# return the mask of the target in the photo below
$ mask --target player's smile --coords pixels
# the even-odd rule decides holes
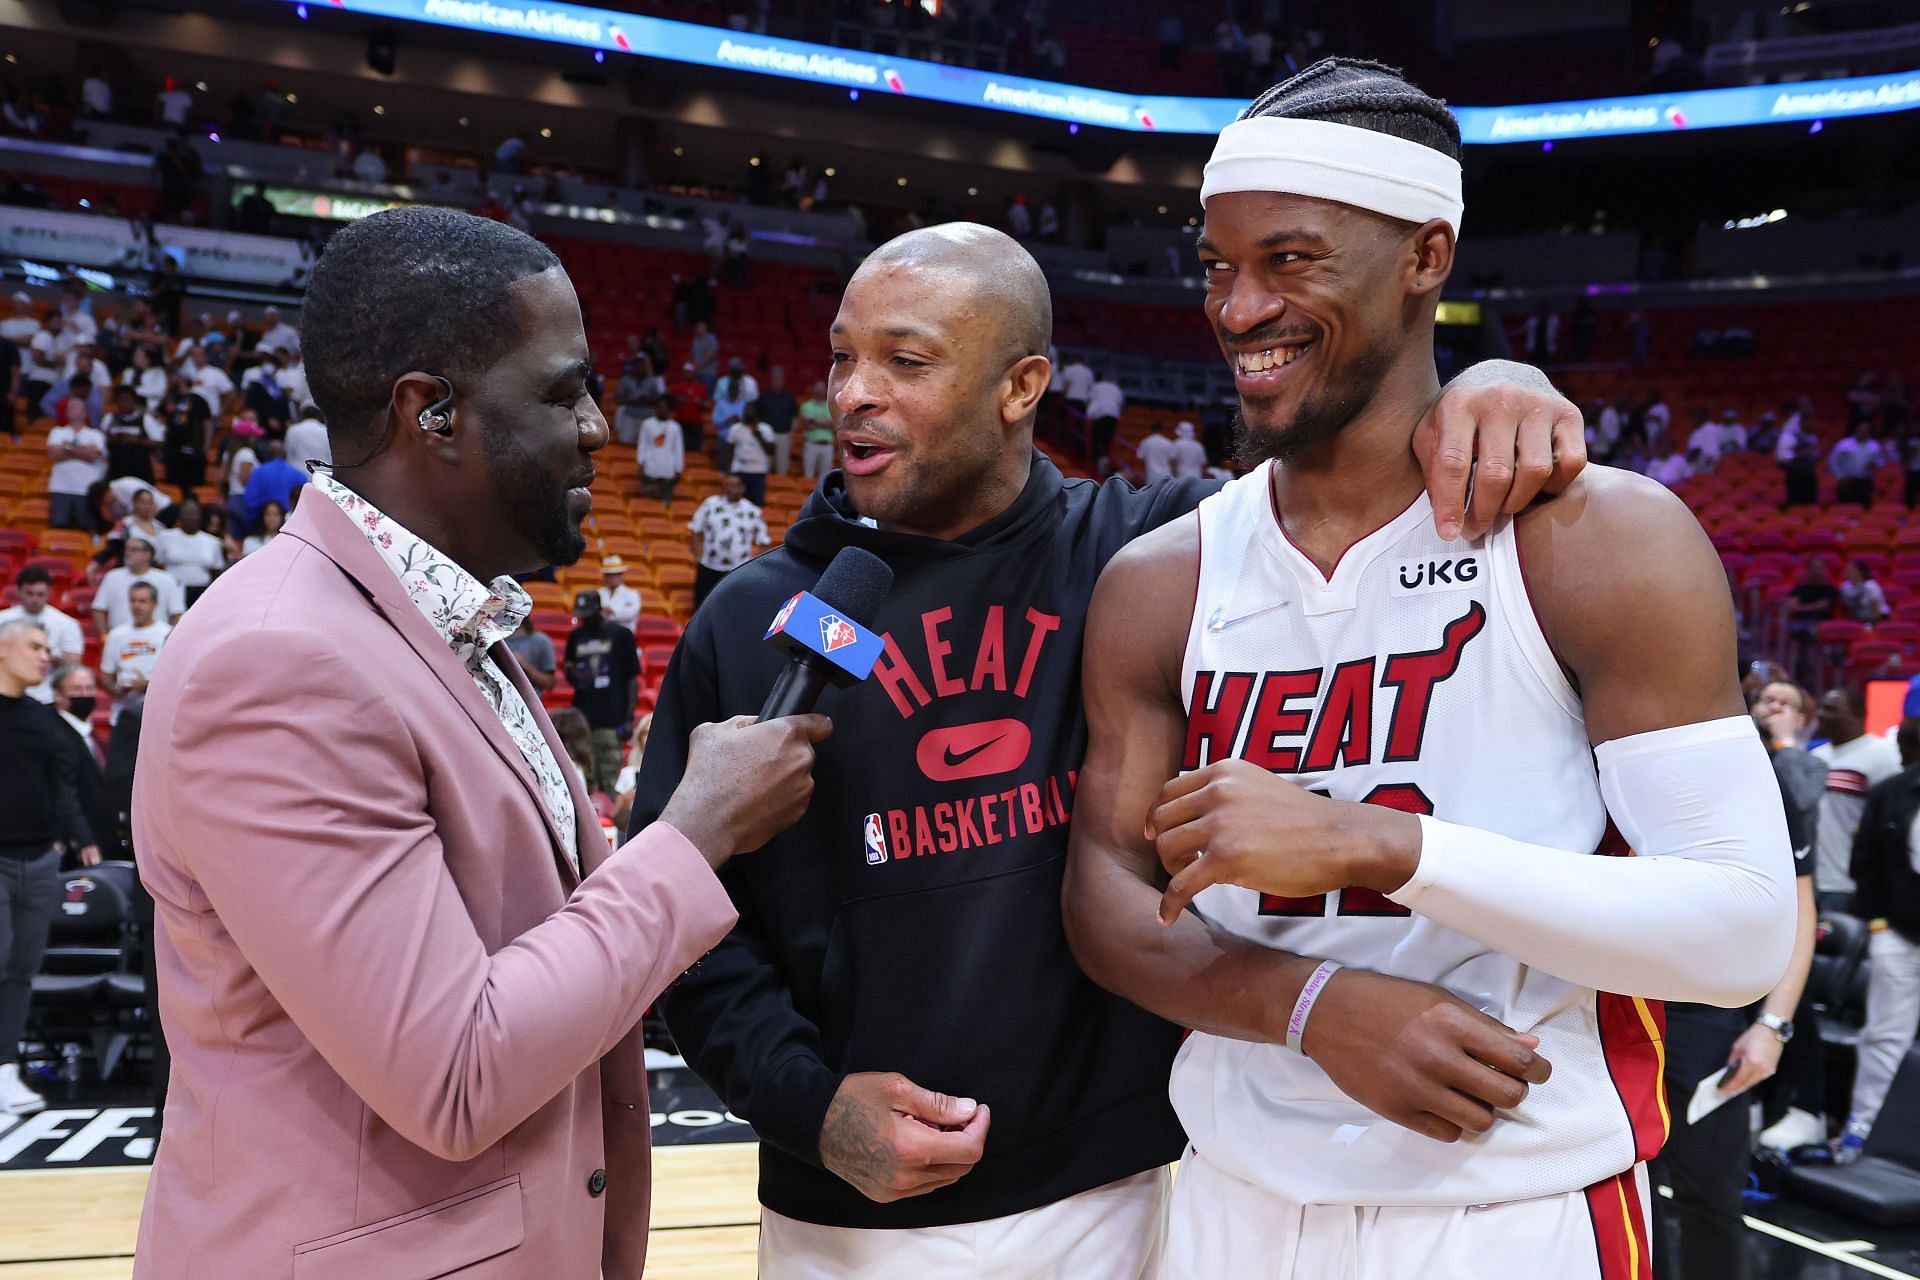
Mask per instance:
[[[1243,396],[1271,394],[1279,389],[1298,364],[1309,357],[1318,346],[1316,338],[1303,341],[1271,345],[1256,349],[1232,351],[1232,361],[1237,389]]]

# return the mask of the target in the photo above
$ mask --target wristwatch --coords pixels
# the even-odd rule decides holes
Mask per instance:
[[[1765,1013],[1761,1013],[1755,1020],[1757,1025],[1763,1026],[1772,1031],[1779,1042],[1784,1045],[1792,1040],[1795,1032],[1793,1022],[1789,1019]]]

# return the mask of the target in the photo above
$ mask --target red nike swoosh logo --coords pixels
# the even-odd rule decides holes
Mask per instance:
[[[1027,727],[1019,720],[1003,719],[966,725],[933,729],[923,736],[916,751],[916,760],[923,774],[931,781],[948,781],[985,777],[1010,771],[1024,765],[1031,748],[1031,736]]]

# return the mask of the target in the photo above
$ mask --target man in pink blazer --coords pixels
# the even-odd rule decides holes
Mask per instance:
[[[156,904],[158,997],[174,1062],[164,1127],[141,1226],[134,1273],[143,1280],[417,1280],[448,1275],[539,1280],[631,1280],[642,1271],[648,1220],[650,1114],[637,1020],[659,992],[726,932],[735,917],[713,869],[794,821],[806,808],[821,717],[706,726],[695,734],[690,775],[659,822],[613,851],[538,699],[504,644],[530,603],[509,575],[579,558],[592,460],[608,429],[586,389],[587,347],[574,290],[548,250],[508,227],[440,209],[383,213],[339,232],[315,270],[302,322],[311,385],[328,419],[336,471],[316,476],[282,535],[219,580],[175,630],[148,692],[133,806],[137,859]]]

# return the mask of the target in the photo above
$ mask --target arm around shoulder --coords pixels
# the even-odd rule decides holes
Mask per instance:
[[[1566,494],[1519,519],[1518,535],[1533,597],[1548,641],[1578,689],[1608,811],[1638,857],[1596,858],[1585,850],[1555,850],[1423,817],[1418,870],[1392,897],[1403,905],[1572,982],[1627,994],[1736,1006],[1763,997],[1782,975],[1793,946],[1795,903],[1792,866],[1779,790],[1737,685],[1731,599],[1716,554],[1690,513],[1662,487],[1629,473],[1591,467]]]

